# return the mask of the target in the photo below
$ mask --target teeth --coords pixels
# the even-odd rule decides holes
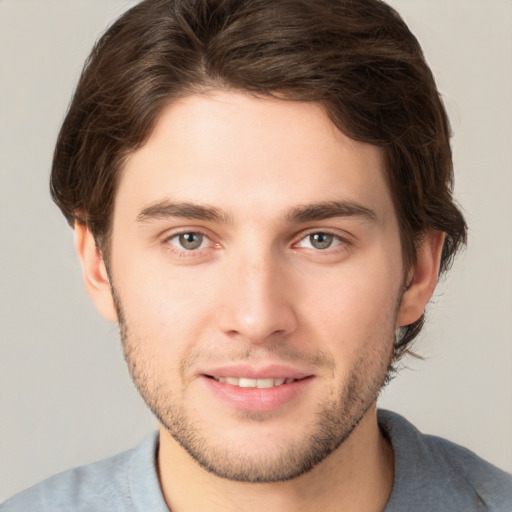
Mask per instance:
[[[225,377],[215,378],[214,379],[222,383],[227,383],[236,386],[244,388],[270,388],[281,385],[290,383],[295,381],[296,379],[291,378],[285,379],[255,379],[243,378]]]
[[[284,379],[258,379],[256,382],[256,387],[259,388],[269,388],[282,385],[284,383]]]
[[[240,378],[239,381],[238,385],[239,387],[248,388],[252,388],[257,387],[257,380],[253,379],[244,378]],[[235,385],[237,384],[232,383]]]

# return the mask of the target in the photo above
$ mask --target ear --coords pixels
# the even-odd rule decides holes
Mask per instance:
[[[105,264],[100,251],[97,247],[94,237],[88,228],[83,224],[75,221],[75,248],[82,265],[83,277],[86,290],[96,306],[100,314],[106,319],[113,322],[118,322],[117,314],[113,299],[109,280]]]
[[[417,260],[407,277],[407,287],[402,297],[397,322],[397,326],[403,326],[410,325],[420,318],[435,289],[437,283],[442,250],[445,238],[445,233],[435,230],[430,230],[425,235],[417,251]]]

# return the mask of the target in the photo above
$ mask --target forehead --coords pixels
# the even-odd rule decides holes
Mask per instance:
[[[235,216],[252,213],[281,213],[297,205],[313,202],[347,200],[367,204],[383,214],[390,208],[391,202],[385,178],[384,158],[381,150],[375,146],[353,140],[338,130],[319,105],[250,95],[236,92],[217,91],[204,95],[192,95],[170,104],[164,108],[147,143],[131,155],[124,166],[117,194],[115,211],[131,215],[152,203],[169,199],[216,206]]]

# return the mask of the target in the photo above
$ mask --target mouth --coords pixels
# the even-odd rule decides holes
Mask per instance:
[[[230,384],[230,385],[242,388],[247,388],[268,389],[281,386],[285,384],[290,384],[301,379],[287,378],[261,378],[257,379],[240,377],[242,378],[234,377],[222,377],[206,376],[218,382]]]
[[[243,368],[237,370],[232,368],[210,373],[203,373],[201,380],[212,395],[210,395],[215,401],[217,400],[231,408],[258,413],[275,411],[293,403],[306,394],[313,384],[314,375],[289,370],[273,371],[252,371]]]

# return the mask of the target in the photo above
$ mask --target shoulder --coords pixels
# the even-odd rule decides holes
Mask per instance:
[[[395,483],[389,504],[386,512],[405,508],[404,504],[415,510],[454,510],[503,512],[512,510],[512,476],[482,459],[468,449],[436,436],[424,435],[404,418],[388,411],[379,411],[379,425],[391,442],[395,455]]]
[[[35,511],[88,510],[97,502],[112,504],[123,500],[126,495],[127,485],[126,470],[131,452],[126,452],[111,458],[68,470],[59,474],[55,475],[32,487],[15,495],[1,506],[1,512]]]
[[[62,512],[72,510],[78,512],[139,510],[136,506],[137,496],[133,494],[132,483],[134,478],[138,480],[137,472],[143,473],[145,479],[150,479],[152,484],[158,486],[154,459],[157,436],[153,434],[147,438],[136,448],[107,459],[68,470],[64,472],[53,476],[34,486],[15,495],[0,506],[0,512]]]

